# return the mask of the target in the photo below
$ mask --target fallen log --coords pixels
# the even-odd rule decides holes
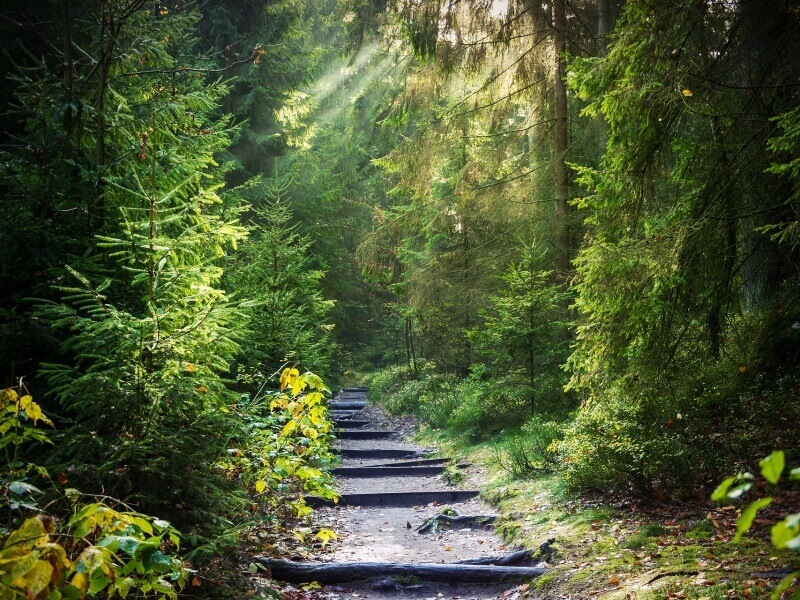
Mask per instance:
[[[289,561],[258,556],[254,558],[255,562],[268,568],[270,575],[273,579],[294,583],[301,583],[314,581],[325,584],[344,583],[380,577],[412,577],[427,581],[450,582],[490,583],[517,580],[529,580],[544,574],[546,569],[538,567],[522,567],[466,564],[460,563],[441,564],[433,563],[385,563],[355,562],[333,563],[297,563]]]
[[[493,516],[463,516],[442,514],[438,514],[425,520],[421,526],[416,531],[421,534],[431,532],[436,533],[444,524],[450,528],[483,527],[489,527],[496,521],[497,517]],[[484,564],[482,563],[473,563],[476,564]]]
[[[305,496],[306,504],[312,508],[337,506],[368,506],[391,507],[409,507],[427,505],[432,503],[441,504],[450,504],[464,501],[478,496],[480,492],[476,490],[450,490],[446,491],[389,492],[354,494],[341,494],[338,504],[330,500],[314,496]]]

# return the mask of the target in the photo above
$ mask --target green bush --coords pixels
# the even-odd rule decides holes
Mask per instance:
[[[659,385],[644,386],[641,381],[617,382],[602,399],[586,400],[566,431],[565,439],[558,444],[558,451],[564,458],[564,477],[568,486],[575,490],[635,489],[639,491],[659,490],[669,495],[687,494],[730,471],[741,468],[743,457],[768,453],[770,443],[796,448],[797,441],[791,432],[791,425],[798,418],[797,377],[793,374],[769,377],[753,376],[745,366],[728,361],[700,371],[693,379],[684,372]]]
[[[563,438],[562,426],[553,421],[545,421],[538,417],[534,417],[524,425],[519,433],[511,437],[499,451],[500,465],[515,477],[523,478],[538,472],[550,472],[558,465],[558,455],[556,451],[557,442]]]
[[[508,385],[505,380],[478,381],[474,379],[464,379],[457,387],[457,401],[446,422],[446,427],[456,432],[476,438],[485,439],[505,429],[519,427],[530,415],[530,408],[528,390],[523,386]]]

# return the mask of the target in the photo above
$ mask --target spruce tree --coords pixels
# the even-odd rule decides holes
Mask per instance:
[[[297,224],[291,224],[292,214],[282,195],[291,182],[276,180],[248,185],[242,193],[252,201],[254,212],[250,238],[237,257],[236,265],[228,279],[228,287],[247,300],[250,342],[240,357],[240,372],[247,377],[255,377],[259,380],[276,372],[284,363],[297,363],[316,373],[326,373],[333,350],[331,335],[332,326],[328,318],[333,302],[324,299],[321,290],[321,281],[325,274],[310,250],[312,239],[299,233]],[[264,193],[268,198],[257,198]]]
[[[228,406],[234,399],[226,384],[229,362],[238,348],[236,338],[242,316],[221,289],[222,260],[247,233],[237,222],[238,214],[218,196],[222,178],[213,156],[228,147],[232,134],[228,119],[218,114],[219,103],[229,89],[220,81],[206,81],[203,71],[207,64],[195,57],[194,27],[198,17],[189,10],[170,12],[165,8],[157,13],[144,9],[130,15],[116,32],[116,50],[108,65],[108,88],[84,100],[88,114],[105,111],[103,130],[93,134],[101,137],[105,162],[99,171],[96,233],[86,255],[70,262],[51,284],[61,298],[40,303],[38,314],[62,339],[63,362],[44,365],[42,372],[73,424],[65,434],[71,443],[62,447],[61,459],[75,464],[75,476],[88,479],[95,490],[135,499],[162,513],[188,505],[199,512],[214,507],[212,464],[225,443]],[[85,26],[107,27],[105,23],[89,23]]]

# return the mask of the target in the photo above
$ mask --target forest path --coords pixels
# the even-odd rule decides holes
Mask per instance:
[[[326,566],[356,563],[354,570],[367,563],[399,563],[413,568],[421,564],[453,565],[459,561],[509,555],[513,551],[490,529],[480,523],[468,523],[461,529],[442,526],[436,531],[423,534],[417,531],[427,520],[438,515],[447,507],[462,516],[496,516],[496,512],[479,498],[476,491],[462,490],[448,482],[445,471],[447,459],[430,459],[432,451],[404,439],[412,432],[409,428],[391,433],[386,427],[391,420],[377,407],[366,403],[367,390],[363,388],[344,388],[330,403],[339,434],[337,449],[343,457],[341,467],[335,471],[337,487],[342,496],[338,505],[326,507],[325,502],[317,502],[317,519],[335,530],[338,537],[336,547],[322,558]],[[526,588],[520,580],[502,583],[462,583],[461,575],[389,577],[388,573],[368,580],[350,583],[333,583],[313,592],[313,598],[436,599],[442,598],[459,599],[521,598]],[[272,566],[273,576],[280,577],[280,571]],[[478,567],[498,572],[503,568]],[[455,570],[467,566],[455,564]]]

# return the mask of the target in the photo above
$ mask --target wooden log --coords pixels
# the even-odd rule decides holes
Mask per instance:
[[[415,450],[391,449],[358,449],[341,448],[333,450],[342,457],[363,460],[374,459],[409,458],[424,456]]]
[[[347,387],[342,387],[340,391],[343,392],[362,392],[367,393],[369,390],[369,388],[365,386],[345,386]]]
[[[328,403],[328,407],[331,411],[354,410],[361,410],[367,406],[367,402],[364,400],[333,400]]]
[[[466,501],[479,495],[479,490],[446,490],[440,491],[392,492],[353,494],[342,494],[338,503],[314,496],[305,496],[305,502],[313,508],[336,506],[367,506],[390,507],[409,507],[427,505],[432,503],[443,504],[448,504]]]
[[[432,476],[441,474],[446,467],[439,465],[432,465],[430,466],[402,466],[372,467],[339,467],[333,469],[333,475],[343,477],[369,478],[386,477],[411,476]]]
[[[430,466],[445,465],[451,461],[447,458],[437,458],[435,459],[422,459],[402,461],[385,462],[377,464],[361,465],[362,466],[368,468],[394,467],[409,466]]]
[[[361,391],[342,391],[335,397],[342,399],[365,399],[367,395],[367,392]]]
[[[498,556],[482,557],[457,561],[458,564],[484,565],[507,566],[519,566],[525,563],[532,564],[533,558],[529,550],[524,549],[512,553],[508,555]]]
[[[450,528],[483,527],[491,526],[496,520],[496,516],[458,516],[443,514],[439,514],[425,520],[425,521],[417,530],[418,533],[438,532],[441,526],[445,525]]]
[[[356,415],[360,411],[354,410],[350,410],[348,411],[331,411],[330,416],[334,421],[338,419],[350,419]]]
[[[395,437],[400,433],[396,431],[356,429],[347,429],[345,430],[339,430],[336,435],[340,439],[362,440],[379,439],[386,439]]]
[[[325,584],[344,583],[380,577],[412,577],[428,581],[463,583],[491,583],[507,581],[519,581],[533,579],[545,573],[546,569],[538,567],[522,567],[466,564],[458,563],[443,564],[431,563],[350,562],[336,563],[299,563],[266,557],[256,556],[253,561],[268,568],[270,576],[274,579],[294,583],[302,583],[314,581]]]
[[[355,428],[364,427],[371,424],[372,422],[368,420],[358,420],[350,418],[340,419],[333,418],[334,422],[337,427],[341,429],[348,428]]]

